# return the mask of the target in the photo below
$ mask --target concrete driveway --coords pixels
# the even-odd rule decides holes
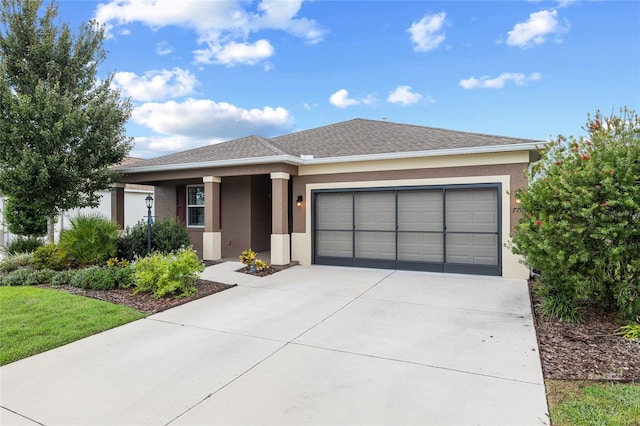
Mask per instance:
[[[262,279],[234,272],[241,264],[229,262],[207,268],[203,277],[240,286],[0,368],[0,425],[196,425],[265,424],[280,425],[477,424],[532,425],[548,423],[546,398],[525,281],[496,278],[399,271],[313,266],[297,266]]]

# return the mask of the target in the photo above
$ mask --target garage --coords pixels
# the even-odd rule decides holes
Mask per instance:
[[[501,184],[478,184],[472,185],[314,190],[312,194],[312,256],[315,264],[490,275],[501,275],[500,224]]]

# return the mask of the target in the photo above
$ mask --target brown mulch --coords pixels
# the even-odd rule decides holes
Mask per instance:
[[[78,288],[69,286],[47,287],[64,291],[71,293],[128,306],[145,313],[152,314],[160,312],[200,298],[205,297],[236,286],[236,284],[230,285],[202,279],[198,279],[195,284],[196,288],[196,292],[193,296],[187,297],[164,297],[157,299],[153,298],[149,293],[143,293],[133,294],[133,289],[117,289],[105,291],[101,290],[94,290]],[[248,267],[240,269],[236,272],[240,272],[262,277],[273,274],[296,264],[295,262],[288,265],[278,266],[271,266],[259,272],[250,272]],[[224,261],[202,261],[207,266],[211,266]]]
[[[152,314],[160,312],[183,304],[236,286],[237,285],[230,285],[199,279],[195,284],[197,290],[195,295],[188,297],[164,297],[156,299],[147,293],[140,293],[133,295],[133,289],[117,289],[105,291],[84,289],[69,286],[49,287],[71,293],[119,304],[128,306],[145,313]]]
[[[625,382],[632,381],[640,381],[640,342],[628,340],[615,334],[615,330],[626,323],[617,320],[613,314],[591,309],[585,311],[584,322],[579,324],[556,320],[547,320],[539,314],[540,299],[534,293],[530,282],[530,292],[534,314],[534,318],[544,378],[558,380],[597,380],[608,381],[612,380]]]

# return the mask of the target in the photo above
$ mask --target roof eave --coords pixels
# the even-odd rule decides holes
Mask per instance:
[[[135,167],[126,168],[122,167],[115,170],[115,171],[122,174],[131,174],[168,171],[189,170],[207,168],[215,168],[264,164],[273,163],[282,163],[294,165],[301,165],[301,159],[288,155],[280,155],[278,156],[254,157],[250,158],[210,161],[173,164]]]
[[[123,174],[133,174],[153,172],[186,170],[240,166],[245,166],[274,163],[283,163],[298,166],[321,164],[354,162],[373,161],[427,157],[434,157],[498,153],[518,151],[537,151],[538,146],[544,142],[533,142],[528,143],[459,148],[419,151],[344,156],[336,157],[302,158],[289,155],[284,155],[225,160],[187,163],[136,167],[122,167],[114,170]]]
[[[532,142],[528,143],[474,147],[445,149],[421,151],[358,155],[335,157],[325,157],[302,160],[302,165],[307,165],[351,162],[374,161],[397,159],[404,159],[426,157],[436,157],[462,155],[485,154],[511,152],[518,151],[537,152],[539,145],[543,143]]]

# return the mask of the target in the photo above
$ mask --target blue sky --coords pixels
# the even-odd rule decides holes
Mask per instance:
[[[180,0],[132,0],[82,1],[60,0],[59,18],[73,27],[94,18],[108,27],[109,38],[104,42],[109,54],[101,69],[102,77],[114,72],[114,83],[135,106],[127,130],[136,143],[131,155],[148,158],[253,134],[270,137],[356,118],[376,119],[473,132],[544,140],[559,134],[580,136],[588,114],[599,109],[607,114],[624,106],[640,110],[640,1],[424,1]]]

